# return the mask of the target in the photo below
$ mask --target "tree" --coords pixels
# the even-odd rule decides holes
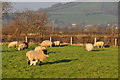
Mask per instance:
[[[0,9],[1,7],[0,14],[0,20],[3,20],[1,21],[0,22],[1,24],[2,22],[2,26],[4,26],[8,23],[9,23],[7,19],[9,16],[9,10],[13,9],[12,8],[12,3],[10,2],[0,2]]]
[[[2,12],[0,13],[8,13],[8,11],[12,9],[12,3],[10,2],[0,2],[1,5],[2,3],[2,6],[0,6],[2,8]]]
[[[15,28],[14,33],[16,35],[13,35],[17,37],[16,38],[21,35],[27,36],[31,34],[34,35],[36,35],[38,37],[44,37],[42,36],[46,35],[47,32],[50,32],[48,31],[50,27],[49,28],[47,17],[47,15],[45,11],[36,11],[26,10],[21,13],[19,13],[19,16],[17,16],[11,25],[11,26]]]

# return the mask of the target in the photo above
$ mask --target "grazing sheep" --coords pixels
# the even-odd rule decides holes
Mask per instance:
[[[14,42],[10,42],[8,46],[8,48],[15,47],[17,47],[18,43],[17,41],[12,41]]]
[[[99,48],[99,47],[103,48],[104,42],[100,41],[98,42],[97,42],[93,45],[96,46]]]
[[[24,43],[19,44],[18,48],[19,52],[21,50],[23,50],[28,48],[28,43],[26,42],[22,42]]]
[[[42,42],[41,45],[41,46],[46,47],[52,47],[52,42],[48,40],[46,40]]]
[[[92,51],[93,49],[93,45],[91,43],[87,43],[89,44],[86,44],[86,50],[88,51]]]
[[[36,65],[36,62],[39,61],[40,62],[40,66],[42,62],[46,60],[46,56],[47,58],[48,56],[47,50],[42,50],[38,51],[30,50],[32,51],[28,51],[26,54],[26,57],[28,61],[28,65],[29,63],[31,67],[32,63],[34,65]]]
[[[35,47],[34,51],[46,50],[46,48],[42,46],[39,46]]]
[[[60,41],[54,41],[54,46],[59,46],[60,45]]]

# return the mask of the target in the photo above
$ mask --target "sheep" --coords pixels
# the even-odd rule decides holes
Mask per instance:
[[[54,41],[54,46],[59,46],[60,45],[60,41]]]
[[[98,41],[100,42],[97,42],[93,45],[96,46],[99,48],[99,47],[103,48],[104,42],[102,41]]]
[[[18,49],[18,51],[23,50],[28,48],[28,43],[26,42],[22,42],[24,43],[19,44]]]
[[[35,47],[34,51],[45,50],[47,48],[40,46],[36,46],[38,47]]]
[[[31,67],[31,65],[36,65],[36,62],[39,61],[41,66],[42,62],[46,60],[46,57],[49,57],[47,51],[48,50],[42,50],[38,51],[30,50],[32,51],[28,51],[26,54],[26,59],[27,57],[28,65],[29,63]]]
[[[52,47],[52,42],[48,40],[46,40],[42,42],[41,45],[41,46],[46,47]]]
[[[8,45],[8,48],[15,47],[17,47],[18,43],[17,41],[12,41],[14,42],[10,42]]]
[[[92,51],[93,49],[93,45],[91,43],[87,43],[89,44],[86,44],[86,50],[88,51]]]

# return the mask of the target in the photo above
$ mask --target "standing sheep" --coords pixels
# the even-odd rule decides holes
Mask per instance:
[[[99,47],[103,48],[104,42],[100,41],[98,42],[97,42],[93,45],[96,46],[99,48],[101,48]]]
[[[86,50],[88,51],[92,51],[93,49],[93,45],[91,43],[87,43],[89,44],[86,44]]]
[[[31,67],[32,63],[34,65],[36,65],[36,62],[39,61],[40,62],[40,66],[42,62],[46,60],[46,56],[47,58],[48,56],[47,50],[33,51],[32,49],[30,52],[29,50],[26,54],[26,57],[28,61],[28,65],[29,63]]]
[[[48,40],[46,40],[42,42],[41,45],[41,46],[46,47],[52,47],[52,42]]]
[[[14,42],[10,42],[8,46],[8,48],[15,47],[17,47],[18,43],[17,41],[12,41]]]
[[[46,50],[46,48],[41,46],[36,46],[38,47],[35,47],[34,51]]]
[[[21,50],[23,50],[28,48],[28,43],[26,42],[22,42],[24,43],[19,44],[18,48],[19,52]]]
[[[54,41],[54,46],[59,46],[60,45],[60,41]]]

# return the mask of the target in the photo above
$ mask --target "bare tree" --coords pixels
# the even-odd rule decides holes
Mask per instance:
[[[12,2],[0,2],[0,10],[1,8],[0,13],[0,19],[1,21],[0,22],[3,24],[0,26],[7,26],[5,25],[9,23],[10,22],[6,19],[9,17],[9,12],[12,8]]]
[[[14,33],[16,35],[13,35],[17,37],[16,38],[21,35],[27,36],[33,34],[31,35],[36,35],[38,37],[44,37],[42,36],[46,35],[46,33],[50,31],[48,31],[49,29],[49,25],[46,24],[48,24],[47,15],[45,11],[35,11],[37,12],[29,10],[26,10],[21,13],[19,13],[19,17],[18,15],[15,20],[15,21],[10,25],[15,28]]]
[[[10,2],[0,2],[0,4],[3,6],[0,6],[0,8],[2,8],[1,14],[2,13],[8,13],[8,11],[12,9],[12,3]]]

